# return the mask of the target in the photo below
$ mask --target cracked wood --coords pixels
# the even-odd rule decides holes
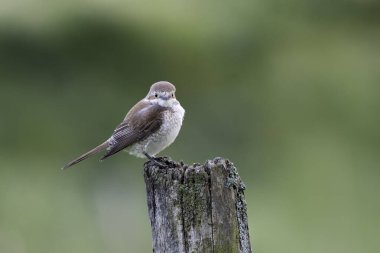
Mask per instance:
[[[146,185],[149,216],[152,228],[153,252],[158,253],[182,253],[199,252],[248,253],[252,252],[250,243],[248,225],[247,210],[244,195],[245,187],[232,163],[222,157],[207,161],[204,165],[196,164],[190,166],[173,161],[168,158],[157,158],[162,167],[151,161],[145,162],[144,177]]]

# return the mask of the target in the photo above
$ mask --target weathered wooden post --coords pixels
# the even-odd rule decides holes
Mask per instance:
[[[235,253],[252,253],[249,235],[246,204],[244,196],[245,187],[232,163],[222,157],[207,161],[204,165],[195,164],[191,166],[173,161],[168,158],[158,158],[159,163],[166,165],[160,166],[150,160],[145,164],[144,175],[146,186],[149,215],[152,229],[153,245],[153,253],[190,253],[194,252]]]

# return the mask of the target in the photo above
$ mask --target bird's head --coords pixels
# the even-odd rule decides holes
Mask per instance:
[[[175,93],[176,89],[174,85],[166,81],[160,81],[155,83],[151,86],[151,87],[149,92],[146,98],[147,99],[153,103],[156,103],[162,106],[167,107],[171,106],[177,101],[175,95]]]

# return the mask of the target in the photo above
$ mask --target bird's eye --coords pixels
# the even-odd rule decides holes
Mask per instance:
[[[156,99],[158,96],[158,94],[156,92],[155,95]]]
[[[174,98],[174,93],[171,94],[172,98]]]

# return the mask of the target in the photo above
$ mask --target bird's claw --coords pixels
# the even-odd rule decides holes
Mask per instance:
[[[158,158],[152,156],[145,152],[144,154],[149,160],[150,161],[154,163],[156,165],[160,167],[167,167],[167,165],[163,163],[162,163],[157,160]]]
[[[152,162],[160,167],[167,167],[167,165],[156,160],[158,159],[154,158],[149,160],[153,161]]]

